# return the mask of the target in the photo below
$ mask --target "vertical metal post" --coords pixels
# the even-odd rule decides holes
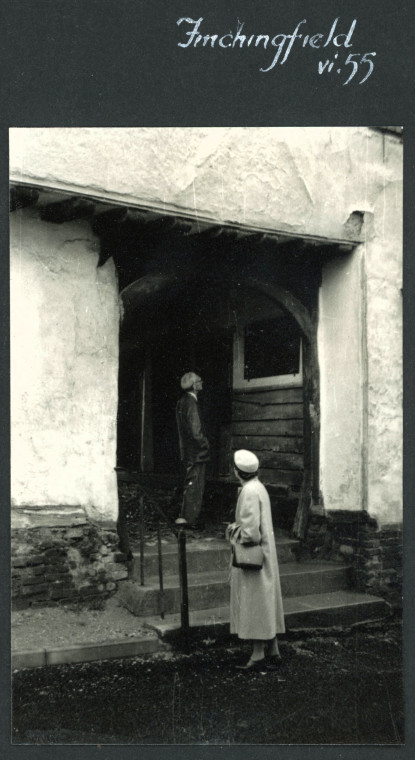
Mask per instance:
[[[144,586],[144,498],[142,494],[140,497],[140,582],[141,586]]]
[[[164,602],[164,594],[163,577],[162,554],[161,538],[160,527],[160,521],[158,518],[157,523],[157,534],[158,556],[159,585],[160,589],[160,615],[163,620],[165,613]]]
[[[188,594],[187,571],[186,548],[186,535],[185,530],[179,528],[178,537],[179,565],[179,573],[181,596],[181,627],[184,651],[188,653],[190,649],[189,640],[189,613]]]
[[[141,420],[140,443],[140,472],[144,472],[144,462],[145,458],[144,445],[145,436],[144,435],[145,429],[146,401],[146,368],[144,367],[141,378]]]

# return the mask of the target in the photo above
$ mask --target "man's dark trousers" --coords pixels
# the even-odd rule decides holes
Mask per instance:
[[[181,516],[185,518],[189,525],[196,525],[201,511],[205,484],[205,479],[206,463],[191,463],[185,466],[185,471],[183,497]]]

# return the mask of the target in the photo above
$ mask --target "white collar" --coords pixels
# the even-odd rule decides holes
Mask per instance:
[[[196,393],[192,391],[188,391],[189,395],[193,396],[197,402],[197,395]]]

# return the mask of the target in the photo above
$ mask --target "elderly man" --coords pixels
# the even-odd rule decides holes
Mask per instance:
[[[182,505],[180,516],[176,520],[176,524],[183,527],[194,527],[199,517],[202,505],[205,482],[205,476],[206,462],[210,460],[209,443],[204,430],[198,407],[198,393],[202,390],[203,386],[201,378],[193,372],[187,372],[181,379],[181,387],[184,392],[177,404],[176,411],[176,416],[179,439],[180,453],[184,474],[184,485]]]

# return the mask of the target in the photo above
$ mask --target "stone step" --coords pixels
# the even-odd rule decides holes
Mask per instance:
[[[284,599],[285,624],[287,632],[300,629],[311,628],[320,628],[336,626],[349,626],[359,623],[383,619],[390,614],[390,607],[382,598],[350,590],[342,590],[324,593],[293,597]],[[202,610],[192,610],[189,615],[191,628],[207,637],[213,638],[229,633],[229,605]],[[145,625],[156,632],[162,638],[179,633],[181,625],[180,613],[166,615],[164,619],[159,616],[152,616],[145,619]]]
[[[349,585],[349,571],[345,565],[334,563],[311,562],[307,563],[287,562],[280,567],[281,584],[283,597],[303,596],[347,589]],[[181,596],[178,576],[167,576],[164,581],[164,592],[162,598],[160,592],[158,578],[149,578],[144,587],[134,580],[120,582],[119,591],[120,599],[126,608],[139,617],[157,614],[163,610],[166,615],[180,611]],[[225,605],[229,603],[229,574],[227,569],[221,571],[205,572],[194,574],[188,573],[189,608],[192,611]]]
[[[200,539],[187,542],[186,551],[188,574],[206,572],[212,570],[225,570],[229,567],[230,555],[229,543],[225,540],[207,539]],[[178,574],[178,553],[177,542],[162,543],[162,560],[163,574],[170,576]],[[291,562],[295,559],[295,552],[299,544],[297,540],[285,537],[277,537],[276,543],[279,565]],[[146,585],[148,578],[158,576],[158,552],[156,542],[145,545],[144,554],[144,578]],[[128,577],[132,580],[140,580],[140,553],[134,550],[134,561],[130,564]]]

